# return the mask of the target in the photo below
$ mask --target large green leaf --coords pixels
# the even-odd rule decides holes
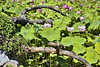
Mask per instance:
[[[100,42],[97,42],[95,45],[95,50],[99,55],[100,53]]]
[[[54,28],[58,28],[60,30],[65,30],[66,28],[66,24],[62,22],[62,19],[59,19],[53,22],[53,26]]]
[[[64,37],[66,38],[62,38],[61,43],[62,44],[65,46],[69,46],[74,44],[74,41],[72,37]]]
[[[98,28],[100,24],[100,21],[94,21],[89,27],[89,29],[94,29],[94,30]]]
[[[75,44],[73,48],[73,50],[76,54],[83,53],[86,51],[86,47],[82,46],[84,45],[79,44]]]
[[[57,28],[56,30],[53,28],[45,28],[42,32],[41,30],[41,35],[46,38],[50,41],[57,40],[60,38],[60,32]]]
[[[79,36],[76,36],[74,38],[73,37],[74,43],[79,44],[77,43],[81,44],[85,44],[83,43],[87,40],[86,39]]]
[[[62,38],[61,43],[62,44],[65,46],[69,46],[75,44],[85,44],[83,43],[87,40],[85,38],[81,38],[78,36],[74,36],[76,37],[68,37]]]
[[[28,25],[30,26],[28,27],[24,27],[24,25],[21,29],[21,32],[18,34],[20,34],[26,39],[30,40],[34,38],[35,37],[33,33],[34,33],[34,31],[33,26]]]
[[[17,7],[11,7],[9,10],[9,12],[15,13],[16,15],[20,15],[20,14],[23,10],[23,8],[21,6],[17,5],[15,6]]]
[[[70,19],[72,17],[73,17],[75,12],[73,11],[74,12],[69,12]]]
[[[15,13],[15,8],[13,7],[12,6],[9,10],[9,12]]]
[[[85,55],[86,57],[86,59],[90,64],[95,63],[98,61],[99,57],[99,55],[94,51],[93,47],[88,47]]]
[[[71,22],[71,18],[67,17],[63,17],[65,18],[61,18],[64,20],[62,22],[66,24],[70,24],[68,23]]]

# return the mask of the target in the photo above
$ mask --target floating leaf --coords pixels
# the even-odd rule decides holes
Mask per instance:
[[[71,23],[71,18],[67,17],[63,17],[65,18],[61,18],[63,19],[63,23],[68,24],[69,24],[70,21]]]
[[[94,30],[98,28],[100,24],[100,21],[93,21],[91,25],[90,24],[89,29],[94,29]]]
[[[15,13],[16,15],[20,15],[21,11],[23,11],[23,8],[21,6],[17,5],[16,7],[11,7],[9,10],[9,12]]]
[[[86,57],[86,59],[90,64],[95,63],[98,61],[99,57],[99,56],[93,49],[93,47],[88,47],[85,55]]]
[[[68,37],[62,38],[61,43],[62,44],[65,46],[69,46],[75,44],[85,44],[83,43],[87,40],[85,38],[81,38],[78,36],[74,36],[76,37]]]
[[[45,28],[42,32],[41,30],[41,35],[46,38],[50,41],[57,40],[60,38],[60,31],[58,29],[54,30],[54,28]]]
[[[34,38],[34,33],[33,35],[34,31],[33,26],[29,25],[29,27],[24,27],[24,25],[21,29],[21,32],[18,34],[20,34],[26,39],[30,40]]]
[[[77,43],[81,44],[85,44],[83,43],[87,40],[86,39],[79,36],[76,36],[74,38],[73,37],[74,43],[79,44]]]
[[[89,23],[90,20],[88,20],[90,19],[86,17],[84,21],[86,22],[84,23]]]
[[[75,44],[73,48],[73,50],[76,54],[83,53],[86,51],[86,47],[82,46],[84,45],[79,44]]]
[[[62,38],[61,43],[62,44],[65,46],[70,46],[74,44],[74,42],[73,38],[69,37],[64,37],[66,38]]]
[[[72,17],[73,17],[75,12],[69,12],[70,19]]]
[[[99,55],[100,53],[100,42],[97,42],[95,45],[95,50]]]
[[[63,20],[59,19],[53,22],[53,26],[54,28],[58,28],[60,30],[65,30],[66,28],[66,24],[61,21]]]

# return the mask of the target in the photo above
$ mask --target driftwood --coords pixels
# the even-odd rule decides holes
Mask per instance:
[[[49,19],[50,20],[41,19],[35,20],[27,19],[26,14],[28,12],[32,10],[40,9],[43,8],[47,8],[57,12],[64,16],[68,16],[67,15],[60,11],[56,9],[51,6],[38,5],[40,6],[35,6],[28,8],[27,8],[23,11],[21,13],[21,17],[14,17],[10,18],[12,22],[17,23],[15,24],[20,24],[25,25],[29,22],[31,24],[35,23],[42,24],[47,22],[52,24],[53,22],[53,20]]]
[[[29,47],[22,45],[23,50],[29,52],[33,53],[42,52],[48,53],[57,54],[58,53],[55,48],[49,47]],[[78,60],[83,63],[86,67],[92,67],[88,62],[79,56],[74,53],[75,52],[65,50],[59,49],[59,55],[63,55],[71,57],[76,59],[77,60]]]

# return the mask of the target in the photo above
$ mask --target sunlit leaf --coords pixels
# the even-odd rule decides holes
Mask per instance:
[[[97,42],[95,45],[95,50],[99,55],[100,53],[100,42]]]
[[[46,38],[50,41],[57,40],[60,38],[60,32],[57,28],[56,30],[52,28],[45,28],[42,32],[41,30],[41,35]]]
[[[69,46],[75,44],[85,44],[83,43],[87,40],[86,39],[81,37],[81,38],[78,36],[74,36],[76,37],[68,37],[62,38],[61,43],[62,44],[65,46]]]
[[[96,53],[95,52],[93,48],[94,47],[88,47],[85,55],[86,57],[86,59],[90,64],[95,63],[98,61],[99,55]]]
[[[79,44],[75,44],[73,48],[73,50],[76,54],[83,53],[86,51],[86,47],[82,46],[84,45]]]

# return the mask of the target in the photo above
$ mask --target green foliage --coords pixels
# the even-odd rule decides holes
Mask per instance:
[[[8,65],[5,67],[14,67],[12,65]]]
[[[14,30],[13,29],[15,28],[13,24],[11,22],[8,15],[2,12],[0,12],[0,30],[1,28],[2,32],[1,31],[2,35],[4,35],[4,37],[8,37],[12,35],[11,34]]]
[[[89,27],[90,30],[91,28],[95,30],[96,29],[99,27],[100,23],[100,21],[99,21],[94,22],[96,21],[92,22],[92,23]]]
[[[97,42],[95,45],[95,50],[99,55],[100,53],[100,48],[99,50],[100,44],[100,42]]]
[[[23,8],[21,6],[17,5],[15,7],[11,7],[8,11],[9,12],[15,13],[16,15],[20,16],[20,14],[23,10]]]
[[[81,38],[78,36],[74,36],[76,37],[68,37],[62,38],[61,43],[62,44],[65,46],[68,46],[76,44],[85,44],[83,43],[87,40],[85,38]]]
[[[92,42],[95,43],[100,42],[100,35],[99,33],[99,37],[95,38],[96,39]]]
[[[39,67],[43,67],[43,66],[47,67],[51,66],[52,67],[58,67],[56,66],[64,67],[69,66],[70,61],[67,60],[69,60],[68,56],[66,59],[64,56],[59,56],[58,58],[57,54],[49,54],[41,53],[29,54],[31,53],[26,54],[24,53],[22,47],[21,49],[21,45],[25,45],[33,47],[35,46],[38,47],[46,47],[49,45],[45,45],[49,42],[47,41],[57,42],[55,43],[59,42],[64,45],[65,48],[59,47],[62,49],[66,50],[70,49],[75,52],[75,53],[88,61],[91,65],[95,65],[94,67],[96,67],[97,64],[98,66],[99,67],[100,65],[100,48],[99,50],[100,44],[100,5],[97,1],[93,2],[92,0],[86,3],[82,0],[81,1],[81,2],[73,0],[75,1],[73,3],[68,0],[69,1],[62,1],[64,0],[59,1],[51,0],[39,0],[31,1],[31,2],[28,0],[19,0],[19,2],[16,0],[13,3],[12,0],[6,0],[6,2],[2,1],[0,1],[0,27],[1,33],[0,31],[0,36],[2,39],[2,44],[0,44],[0,49],[6,50],[9,52],[6,54],[10,55],[14,60],[17,56],[18,61],[21,63],[20,67],[24,67],[24,66],[28,67],[32,67],[34,66]],[[37,5],[42,5],[53,6],[56,10],[55,6],[60,6],[57,9],[61,11],[67,15],[67,17],[63,16],[59,13],[52,10],[46,8],[42,8],[42,12],[40,13],[38,12],[38,8],[37,10],[33,10],[27,13],[27,18],[30,19],[44,19],[49,20],[47,19],[52,19],[53,21],[52,27],[44,28],[42,24],[38,24],[34,23],[33,25],[27,24],[24,26],[16,25],[10,21],[9,17],[19,17],[21,16],[21,12],[26,8],[28,8],[32,6],[36,6]],[[73,10],[71,11],[68,10],[63,8],[64,3],[70,7],[73,7]],[[86,26],[86,30],[84,32],[80,31],[79,32],[78,26]],[[73,62],[75,62],[75,67],[76,66],[81,66],[81,64],[78,60],[77,62],[74,58]],[[67,29],[67,25],[69,27],[74,27],[74,31],[69,32]],[[84,20],[80,20],[80,16],[81,18],[83,15],[85,19]],[[80,11],[81,13],[80,15],[75,12]],[[41,3],[41,1],[44,1],[44,3]],[[83,4],[83,6],[80,6],[80,4]],[[91,8],[87,8],[90,6],[92,6]],[[20,4],[23,2],[24,2],[24,4]],[[32,3],[35,5],[30,5]],[[96,7],[99,6],[99,8]],[[73,64],[74,66],[74,63],[72,63]],[[99,37],[96,37],[97,36]]]
[[[66,59],[61,58],[63,57],[58,57],[57,60],[58,64],[62,67],[64,67],[68,66],[68,63],[66,63]]]
[[[21,27],[21,30],[19,34],[21,34],[25,39],[30,40],[34,38],[34,34],[33,33],[35,32],[33,28],[34,27],[30,25],[26,27],[22,26],[24,27]]]
[[[99,56],[94,50],[93,47],[88,47],[85,55],[86,56],[86,60],[91,64],[93,63],[97,63]],[[91,59],[92,58],[94,59]]]
[[[75,44],[73,47],[73,50],[76,54],[83,53],[86,51],[86,47],[82,46],[84,45],[79,44]]]
[[[42,36],[46,38],[50,41],[57,40],[60,38],[60,31],[57,29],[49,28],[45,28],[41,33]]]
[[[8,15],[2,12],[0,12],[0,28],[1,32],[0,30],[0,36],[2,39],[1,38],[2,42],[2,46],[4,43],[4,46],[8,46],[7,45],[4,40],[6,39],[8,42],[12,36],[13,36],[15,27],[14,26],[12,22],[10,20]],[[2,47],[0,44],[0,49]]]
[[[85,26],[84,25],[83,23],[78,23],[80,22],[76,23],[73,25],[74,29],[73,33],[74,32],[79,32],[78,27],[79,26],[83,26],[81,25]]]
[[[65,30],[66,29],[66,24],[64,23],[63,22],[65,22],[61,19],[56,20],[53,22],[53,28],[58,28],[59,30]],[[63,21],[63,22],[62,21]]]

